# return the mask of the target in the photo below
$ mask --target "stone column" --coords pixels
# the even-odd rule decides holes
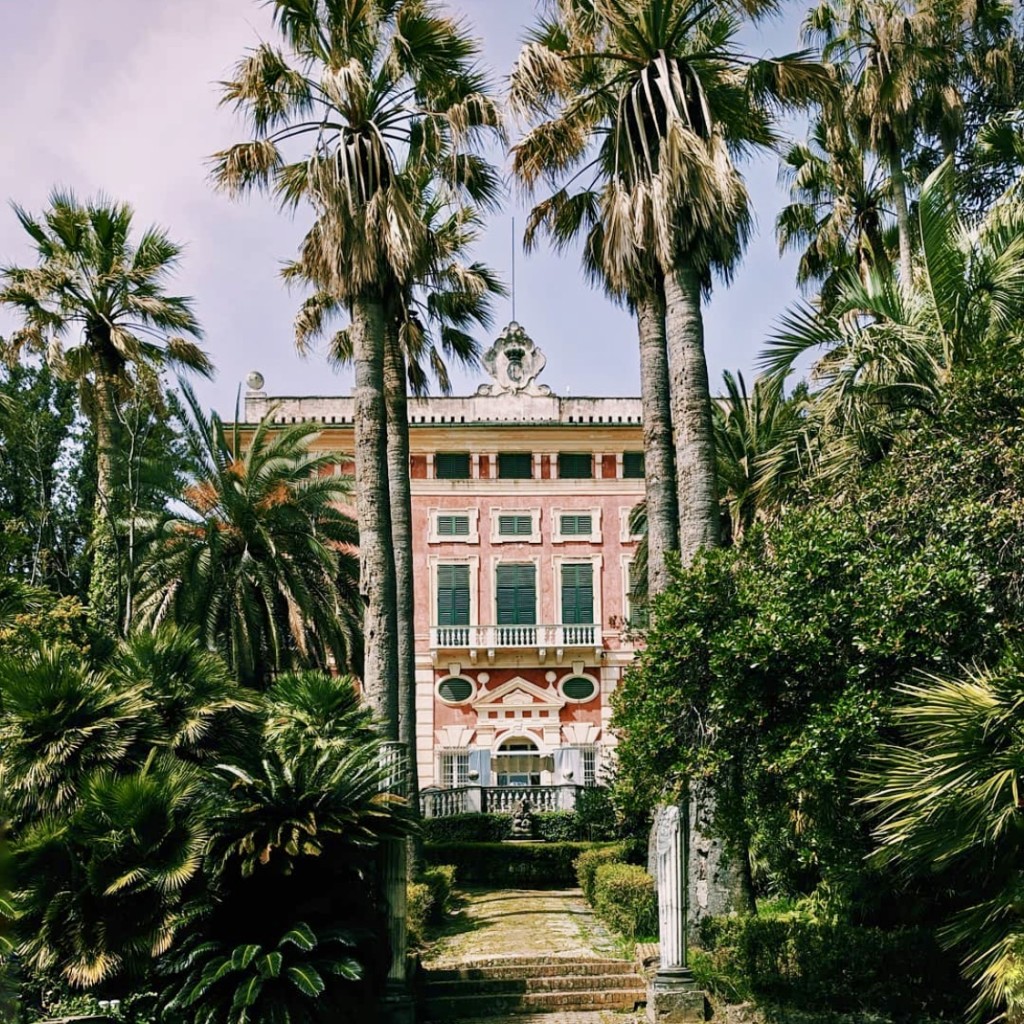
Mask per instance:
[[[647,1020],[661,1024],[674,1024],[705,1020],[705,994],[696,988],[692,973],[687,965],[688,821],[685,801],[682,809],[675,805],[660,808],[656,817],[653,849],[656,871],[659,917],[660,966],[649,985],[647,1009]]]
[[[387,936],[391,957],[384,992],[382,1021],[388,1024],[414,1024],[414,1012],[407,962],[407,920],[406,907],[407,885],[407,847],[406,840],[384,840],[380,850],[381,884],[387,910]],[[398,796],[407,796],[408,754],[405,744],[397,742],[384,742],[381,749],[381,763],[384,770],[381,791]]]

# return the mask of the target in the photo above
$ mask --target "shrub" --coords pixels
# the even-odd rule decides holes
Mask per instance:
[[[579,841],[583,838],[576,815],[572,812],[557,811],[538,813],[533,816],[535,837],[546,842],[568,842]]]
[[[431,902],[428,919],[434,923],[440,922],[451,909],[456,873],[456,867],[448,863],[425,868],[421,874],[421,882],[428,886],[431,896]]]
[[[552,887],[569,886],[575,882],[574,861],[583,853],[593,847],[591,843],[564,843],[522,844],[496,843],[430,843],[425,846],[425,859],[428,864],[453,864],[462,883],[500,887],[517,886]]]
[[[624,862],[623,849],[620,843],[615,845],[594,847],[581,854],[574,863],[574,868],[578,884],[588,904],[594,906],[595,894],[594,889],[596,871],[601,865]]]
[[[422,882],[412,882],[407,885],[406,898],[406,907],[408,940],[411,947],[421,946],[425,938],[427,925],[433,905],[433,896],[430,886]]]
[[[576,838],[591,841],[605,841],[617,838],[616,818],[609,790],[603,786],[592,786],[578,790],[575,808]]]
[[[889,930],[845,924],[822,923],[790,915],[727,919],[709,918],[702,922],[698,938],[709,955],[700,962],[728,986],[748,989],[755,998],[800,1009],[842,1012],[873,1012],[918,1020],[922,1014],[960,1016],[969,998],[954,956],[940,949],[932,932],[918,927]]]
[[[596,914],[615,930],[630,939],[657,934],[658,920],[658,907],[653,877],[637,865],[618,863],[607,863],[597,866],[594,882],[594,907]]]
[[[511,837],[511,817],[507,815],[487,814],[474,813],[424,819],[422,823],[424,840],[429,843],[463,843],[500,842]]]

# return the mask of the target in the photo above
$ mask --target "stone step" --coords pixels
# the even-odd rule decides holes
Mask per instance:
[[[428,997],[433,998],[449,995],[492,994],[511,994],[527,992],[560,991],[599,991],[643,988],[644,978],[634,973],[564,975],[523,977],[510,972],[506,977],[456,978],[444,979],[426,978],[425,991]]]
[[[532,960],[518,959],[482,961],[456,967],[428,969],[423,972],[428,983],[439,981],[519,978],[607,976],[612,975],[635,975],[636,964],[623,960],[574,960],[562,959]]]
[[[430,1021],[463,1021],[477,1017],[497,1017],[522,1013],[547,1014],[602,1010],[631,1011],[646,999],[646,990],[641,987],[630,989],[572,991],[562,990],[508,994],[472,994],[435,997],[428,995],[425,1001],[425,1018]]]
[[[495,1017],[491,1016],[460,1019],[460,1024],[647,1024],[642,1012],[637,1015],[629,1011],[605,1010],[576,1011],[562,1011],[553,1022],[551,1014],[517,1013]],[[423,1024],[443,1024],[443,1022],[427,1020]]]

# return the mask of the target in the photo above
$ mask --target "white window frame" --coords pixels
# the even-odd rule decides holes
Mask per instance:
[[[541,544],[541,510],[539,506],[527,508],[491,508],[491,531],[490,540],[492,545],[514,543]],[[499,518],[504,515],[530,515],[532,522],[532,531],[530,535],[504,536],[499,533]]]
[[[438,757],[438,778],[441,787],[445,789],[457,788],[469,785],[469,747],[460,747],[456,748],[440,748],[437,753]]]
[[[562,699],[571,704],[584,704],[600,698],[601,694],[601,689],[600,680],[591,673],[583,671],[573,671],[568,673],[560,679],[557,685],[557,690]],[[591,696],[583,700],[569,697],[564,691],[564,684],[569,680],[576,678],[584,678],[591,682],[594,686],[594,691]]]
[[[631,514],[635,505],[620,506],[620,543],[636,543],[642,539],[642,534],[634,534],[630,532],[629,522]]]
[[[630,578],[632,566],[636,559],[635,553],[622,553],[621,559],[622,604],[623,616],[622,631],[626,631],[635,629],[632,623],[633,616],[632,611],[632,604],[630,596]]]
[[[543,614],[543,589],[539,556],[518,557],[510,555],[495,555],[491,557],[490,574],[491,598],[491,617],[490,624],[496,625],[498,620],[497,605],[498,590],[497,581],[497,567],[502,563],[515,564],[524,564],[531,563],[535,566],[536,612],[535,617],[537,625],[547,624]]]
[[[602,598],[603,580],[602,576],[603,556],[596,554],[588,556],[579,556],[557,555],[552,558],[553,582],[554,616],[552,623],[556,625],[563,625],[562,614],[562,579],[561,572],[563,564],[592,563],[593,569],[594,622],[600,631],[603,626],[603,607]]]
[[[428,543],[433,544],[446,543],[479,544],[479,508],[438,508],[430,507],[428,511]],[[469,520],[469,533],[464,536],[443,536],[438,533],[438,516],[467,516]]]
[[[586,787],[593,787],[598,785],[598,778],[600,771],[600,747],[596,744],[587,744],[579,747],[580,753],[580,761],[581,783]],[[588,754],[592,764],[592,771],[588,772],[587,768]]]
[[[470,556],[463,558],[451,558],[432,555],[428,557],[428,563],[430,590],[430,618],[431,628],[438,628],[437,575],[437,568],[439,564],[468,564],[469,568],[470,626],[479,625],[478,610],[479,576],[479,556]]]
[[[449,707],[461,707],[471,703],[478,696],[478,686],[475,680],[467,675],[460,673],[450,673],[437,680],[435,684],[435,696],[439,703]],[[453,701],[443,698],[440,693],[440,688],[443,683],[453,679],[463,680],[469,683],[471,687],[470,695],[462,701]]]
[[[599,544],[603,543],[602,528],[602,511],[601,507],[589,508],[574,508],[556,507],[551,509],[550,514],[552,518],[551,539],[552,543],[568,543],[577,542]],[[561,519],[562,515],[590,515],[592,520],[592,532],[589,536],[573,535],[562,535],[561,530]]]

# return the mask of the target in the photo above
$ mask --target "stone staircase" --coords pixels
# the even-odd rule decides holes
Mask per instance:
[[[450,1021],[483,1021],[519,1015],[559,1015],[556,1021],[569,1021],[580,1015],[596,1012],[630,1012],[646,1000],[646,983],[636,964],[624,960],[559,958],[549,957],[511,957],[473,962],[449,968],[439,967],[421,972],[421,1021],[433,1024]]]

